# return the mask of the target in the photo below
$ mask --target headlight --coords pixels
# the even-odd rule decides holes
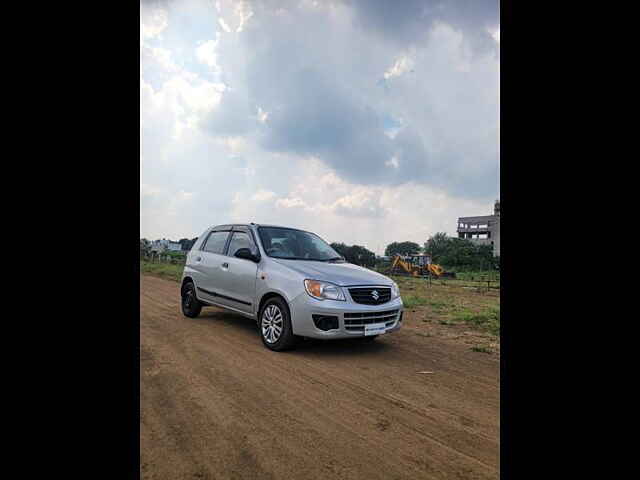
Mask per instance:
[[[398,285],[394,282],[393,281],[391,288],[391,299],[394,299],[400,296],[400,293]]]
[[[308,280],[304,280],[305,289],[310,296],[319,300],[325,300],[323,299],[345,301],[345,297],[340,287],[327,282],[307,279]]]

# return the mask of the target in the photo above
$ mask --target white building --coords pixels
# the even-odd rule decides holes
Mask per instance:
[[[179,243],[172,242],[163,238],[162,240],[156,240],[151,243],[151,251],[158,253],[162,253],[166,251],[181,251],[181,244]]]

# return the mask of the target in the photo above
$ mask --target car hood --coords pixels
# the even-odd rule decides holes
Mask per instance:
[[[391,286],[392,282],[388,277],[363,267],[348,263],[331,263],[314,261],[298,260],[274,259],[274,261],[295,271],[306,278],[327,281],[342,286],[365,285],[387,285]]]

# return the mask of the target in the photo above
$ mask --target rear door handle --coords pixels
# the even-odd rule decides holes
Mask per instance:
[[[225,263],[222,264],[222,267],[226,269],[227,268],[229,267],[229,264],[225,262]]]

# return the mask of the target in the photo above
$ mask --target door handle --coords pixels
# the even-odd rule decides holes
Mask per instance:
[[[202,261],[201,260],[201,257],[196,257],[195,261],[198,262]]]
[[[228,268],[229,266],[229,264],[225,262],[225,263],[222,264],[223,269],[224,268]]]

